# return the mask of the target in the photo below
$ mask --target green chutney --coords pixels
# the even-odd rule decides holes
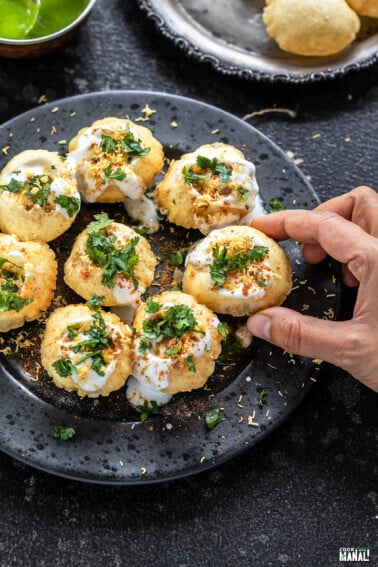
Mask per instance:
[[[24,39],[35,24],[40,7],[38,3],[31,0],[0,0],[0,37],[10,39]]]
[[[0,0],[0,37],[11,39],[21,39],[38,38],[46,36],[56,32],[64,28],[76,19],[81,14],[88,4],[90,0],[41,0],[38,4],[38,0]]]
[[[36,23],[28,34],[27,38],[36,38],[46,36],[62,29],[68,25],[73,21],[81,14],[88,4],[89,0],[41,0],[40,4],[40,8]]]

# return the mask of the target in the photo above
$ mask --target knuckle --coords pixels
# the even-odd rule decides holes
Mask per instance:
[[[357,376],[361,371],[362,366],[367,363],[370,356],[369,349],[370,342],[366,340],[365,334],[363,333],[361,329],[352,327],[347,334],[344,335],[344,339],[338,350],[336,355],[339,359],[339,365],[352,374],[352,375]]]
[[[366,186],[359,186],[354,189],[351,192],[357,199],[362,200],[368,199],[369,201],[372,199],[378,200],[378,195],[376,191],[370,187]]]
[[[361,246],[354,250],[353,254],[348,263],[348,268],[355,278],[360,282],[368,279],[369,275],[376,273],[377,260],[378,254],[378,243],[372,239],[368,242],[368,246]]]
[[[287,351],[293,353],[300,353],[302,344],[302,327],[300,319],[296,318],[286,318],[281,321],[279,332],[280,334],[280,342],[283,348]]]

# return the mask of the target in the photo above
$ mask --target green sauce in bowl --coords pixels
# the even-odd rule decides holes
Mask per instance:
[[[24,39],[36,23],[40,7],[39,0],[0,0],[0,37],[10,39]]]
[[[0,0],[0,37],[8,39],[28,39],[39,38],[47,36],[61,30],[77,19],[87,6],[90,0]]]
[[[40,10],[35,24],[31,29],[27,35],[27,38],[37,38],[47,36],[64,28],[72,22],[81,14],[88,4],[88,0],[41,0]]]

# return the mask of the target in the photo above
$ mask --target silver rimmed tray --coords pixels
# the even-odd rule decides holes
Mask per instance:
[[[371,65],[378,60],[378,19],[361,18],[361,29],[355,41],[348,47],[338,54],[326,57],[305,57],[283,52],[267,34],[262,18],[264,0],[177,0],[138,0],[139,5],[154,22],[162,33],[187,54],[205,62],[209,62],[220,72],[241,77],[262,80],[302,83],[340,76],[352,70],[360,69]]]

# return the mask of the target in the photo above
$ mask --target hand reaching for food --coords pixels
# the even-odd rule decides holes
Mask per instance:
[[[336,322],[306,316],[286,308],[276,307],[264,310],[248,320],[248,327],[253,334],[283,348],[291,353],[322,359],[341,367],[372,389],[378,391],[378,357],[377,346],[378,324],[378,195],[372,188],[358,187],[347,194],[337,197],[318,206],[313,211],[295,210],[282,211],[256,219],[252,225],[278,240],[293,238],[304,243],[303,255],[307,262],[316,264],[323,260],[328,254],[343,264],[343,280],[347,286],[359,285],[353,316],[352,320]]]

